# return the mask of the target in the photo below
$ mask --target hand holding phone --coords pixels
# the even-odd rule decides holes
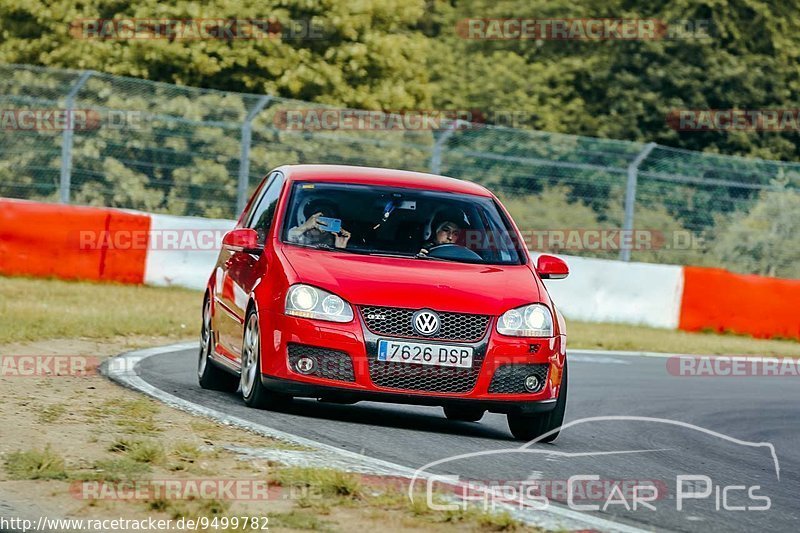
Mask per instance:
[[[317,222],[320,224],[319,229],[323,231],[334,233],[339,233],[342,228],[342,223],[341,219],[326,217],[318,217]]]

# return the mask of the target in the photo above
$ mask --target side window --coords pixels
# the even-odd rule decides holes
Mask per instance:
[[[255,229],[258,233],[259,243],[263,245],[266,241],[266,237],[271,227],[274,215],[278,202],[282,186],[284,182],[284,175],[276,171],[269,179],[269,181],[254,210],[252,215],[248,221],[246,227]]]

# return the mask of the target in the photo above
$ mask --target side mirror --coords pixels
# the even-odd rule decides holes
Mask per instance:
[[[246,253],[258,255],[263,252],[263,246],[259,245],[257,232],[253,229],[249,228],[234,229],[223,236],[222,244],[223,248],[235,251],[240,251]]]
[[[541,279],[562,279],[567,277],[569,273],[569,269],[565,261],[552,255],[543,254],[538,257],[536,269]]]

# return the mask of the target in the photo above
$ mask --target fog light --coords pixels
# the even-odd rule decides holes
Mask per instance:
[[[298,372],[302,374],[310,374],[314,370],[315,364],[315,360],[309,357],[300,357],[295,363],[295,367]]]
[[[535,375],[528,375],[525,380],[525,387],[528,391],[533,392],[538,390],[540,386],[540,382],[539,378]]]

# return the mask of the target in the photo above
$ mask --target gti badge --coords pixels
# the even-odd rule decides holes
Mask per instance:
[[[412,317],[412,324],[414,331],[421,335],[426,335],[428,336],[436,334],[440,328],[440,320],[438,314],[430,310],[424,310],[424,309],[414,313]]]

